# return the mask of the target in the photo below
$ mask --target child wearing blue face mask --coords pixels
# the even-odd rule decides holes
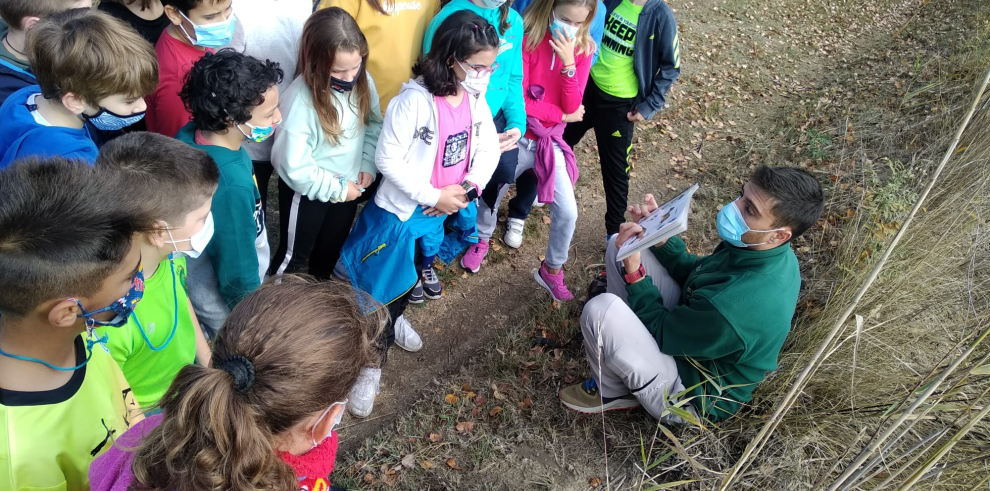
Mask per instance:
[[[138,208],[122,206],[113,198],[127,193],[128,185],[111,172],[61,158],[27,159],[0,171],[0,259],[0,422],[0,490],[42,489],[89,490],[87,471],[93,459],[113,446],[114,438],[142,417],[120,369],[95,337],[94,329],[99,326],[121,327],[142,298],[143,286],[141,249],[137,237],[152,230],[154,220]],[[108,328],[108,337],[117,332]]]
[[[172,137],[190,120],[190,113],[178,94],[182,88],[185,77],[194,63],[205,55],[230,44],[234,34],[235,20],[231,0],[162,0],[165,14],[171,23],[160,36],[155,46],[155,51],[159,65],[159,84],[148,101],[147,120],[147,130]]]
[[[128,195],[119,197],[120,202],[136,208],[144,208],[158,221],[155,230],[139,237],[144,267],[145,287],[144,297],[121,329],[99,328],[96,333],[109,335],[106,346],[129,382],[139,405],[144,408],[155,407],[180,369],[194,361],[204,366],[209,364],[210,350],[186,293],[186,257],[195,258],[201,254],[212,237],[214,226],[210,208],[219,177],[217,166],[208,154],[174,139],[147,132],[139,132],[122,136],[103,146],[95,167],[117,172],[122,180],[128,183]]]
[[[29,32],[26,49],[37,84],[24,87],[11,94],[0,108],[0,118],[4,130],[0,135],[0,169],[25,156],[57,156],[82,159],[92,164],[98,151],[90,127],[100,130],[119,130],[142,119],[145,108],[144,96],[153,91],[157,77],[157,64],[150,46],[129,26],[107,14],[89,9],[74,9],[53,14],[35,24]]]
[[[379,316],[365,316],[355,292],[340,281],[320,282],[288,275],[261,287],[237,306],[214,343],[214,359],[209,367],[187,366],[179,373],[162,403],[162,414],[149,417],[119,438],[115,446],[91,466],[92,491],[117,491],[131,489],[201,490],[201,483],[210,482],[215,489],[245,489],[326,491],[332,489],[327,481],[335,463],[339,435],[333,430],[342,419],[348,393],[363,366],[378,361],[371,344],[383,322]],[[274,326],[278,326],[277,340],[272,339]]]
[[[188,260],[189,295],[202,326],[209,336],[214,334],[234,305],[259,286],[269,267],[269,247],[261,196],[254,177],[252,162],[243,144],[247,140],[259,142],[271,137],[282,118],[278,108],[279,98],[277,85],[284,75],[276,62],[263,61],[227,49],[202,57],[191,69],[180,95],[193,120],[178,131],[177,139],[207,152],[217,164],[220,175],[219,184],[211,207],[216,233],[199,258]]]

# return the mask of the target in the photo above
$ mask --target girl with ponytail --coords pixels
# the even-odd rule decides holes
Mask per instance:
[[[260,490],[327,489],[337,449],[337,434],[331,430],[342,418],[347,396],[362,367],[378,362],[371,344],[383,322],[379,317],[365,315],[353,290],[339,282],[319,282],[286,275],[277,283],[264,285],[241,302],[232,312],[215,340],[213,361],[209,368],[191,365],[182,369],[161,401],[162,414],[149,417],[120,437],[111,450],[93,462],[89,472],[93,491],[147,490],[152,491]]]

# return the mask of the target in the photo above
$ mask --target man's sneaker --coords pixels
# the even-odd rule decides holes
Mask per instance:
[[[347,408],[351,415],[358,418],[366,418],[371,414],[379,388],[382,370],[379,368],[363,368],[357,380],[349,393],[348,399]]]
[[[423,342],[421,338],[404,316],[401,316],[396,319],[394,327],[395,335],[395,344],[402,349],[411,352],[415,352],[420,351],[423,347]]]
[[[607,274],[604,270],[589,284],[588,291],[588,298],[589,300],[607,291]]]
[[[416,284],[411,291],[409,299],[409,303],[414,304],[422,304],[425,300],[423,283],[422,280],[418,280]]]
[[[481,238],[478,243],[473,245],[470,245],[461,260],[461,266],[465,269],[473,273],[477,273],[480,269],[483,261],[489,249],[489,241]]]
[[[430,266],[421,270],[422,280],[422,286],[426,299],[434,300],[442,298],[443,288],[441,283],[433,267]]]
[[[562,270],[556,274],[552,274],[547,271],[545,260],[534,274],[534,277],[539,285],[548,291],[556,301],[569,301],[574,299],[573,295],[567,288],[564,283],[564,272]]]
[[[636,408],[640,406],[638,400],[630,394],[616,398],[604,398],[600,396],[596,381],[591,377],[583,383],[570,386],[560,391],[558,395],[562,403],[569,409],[586,414],[597,414],[607,411]]]
[[[513,248],[518,248],[521,246],[523,238],[523,232],[525,221],[521,219],[513,218],[509,218],[507,221],[507,225],[505,234],[503,238],[504,242],[509,246]]]

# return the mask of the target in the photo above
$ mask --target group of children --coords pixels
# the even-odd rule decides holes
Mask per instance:
[[[574,191],[579,172],[571,146],[592,126],[598,138],[608,203],[607,232],[628,188],[627,156],[634,122],[658,112],[679,68],[676,22],[663,0],[541,0],[515,5],[498,0],[396,1],[324,0],[312,14],[312,0],[102,0],[97,10],[79,0],[0,0],[0,118],[6,131],[0,137],[0,423],[0,487],[14,489],[280,489],[325,489],[336,449],[334,427],[346,409],[357,418],[371,414],[390,345],[417,352],[423,341],[402,314],[409,304],[442,297],[443,287],[432,266],[449,227],[472,243],[460,262],[465,269],[479,273],[494,232],[498,207],[510,184],[517,183],[504,240],[511,247],[521,246],[523,221],[534,202],[549,203],[552,222],[546,259],[533,276],[557,301],[573,300],[562,274],[578,214]],[[278,177],[279,243],[272,254],[265,219],[268,179]],[[289,274],[306,271],[312,281]]]

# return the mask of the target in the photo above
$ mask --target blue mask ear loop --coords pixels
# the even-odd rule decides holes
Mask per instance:
[[[169,253],[169,264],[172,276],[173,284],[174,311],[173,320],[173,326],[170,334],[166,341],[159,347],[155,347],[145,332],[140,322],[136,313],[132,311],[131,315],[142,337],[147,345],[152,351],[157,352],[166,348],[170,343],[177,331],[178,311],[178,305],[176,279],[174,265],[173,253]]]
[[[75,371],[87,365],[93,355],[93,347],[97,344],[104,344],[108,341],[108,337],[105,333],[102,337],[98,338],[94,334],[92,322],[87,319],[87,331],[88,333],[86,341],[87,358],[80,364],[74,367],[68,368],[55,366],[43,360],[11,354],[0,349],[0,355],[23,361],[38,363],[43,365],[51,369],[64,372]]]

